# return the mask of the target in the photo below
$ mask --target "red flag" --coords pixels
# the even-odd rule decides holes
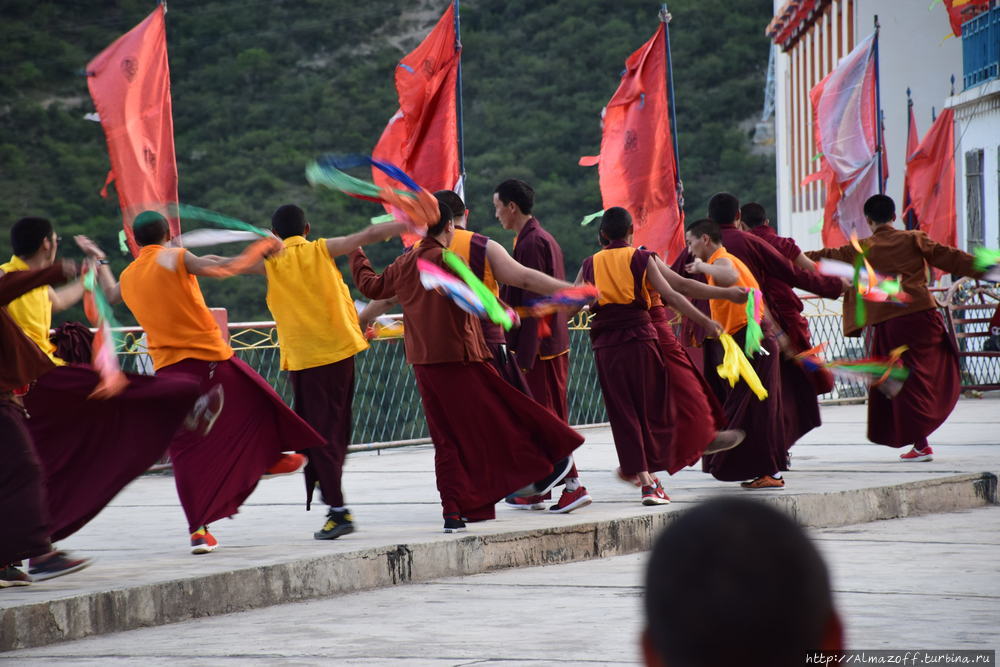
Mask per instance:
[[[954,110],[949,108],[942,111],[914,152],[909,156],[906,176],[912,201],[910,207],[916,214],[921,229],[934,241],[951,246],[956,246],[955,144],[954,129]]]
[[[403,169],[418,183],[429,191],[452,189],[462,193],[458,144],[457,92],[456,87],[461,51],[456,41],[454,5],[450,5],[433,30],[419,46],[401,60],[395,72],[395,81],[400,107],[389,121],[372,153],[374,159],[389,162]],[[373,182],[381,187],[399,186],[381,171],[373,168]]]
[[[983,9],[988,8],[990,0],[943,0],[947,10],[953,34],[957,37],[962,35],[962,24],[972,18]]]
[[[672,262],[684,247],[684,226],[677,193],[677,171],[669,112],[665,35],[666,23],[661,23],[655,34],[626,60],[626,71],[616,92],[608,103],[604,113],[600,158],[581,158],[580,164],[586,167],[598,163],[603,208],[619,206],[628,210],[634,218],[634,245],[642,245]]]
[[[177,173],[174,146],[168,60],[165,33],[164,8],[161,4],[145,20],[105,49],[87,65],[88,86],[106,136],[111,167],[108,180],[115,180],[128,243],[134,256],[139,252],[131,232],[132,219],[143,210],[154,207],[170,220],[171,235],[180,233],[179,220],[166,215],[166,204],[177,204]]]
[[[860,42],[819,84],[810,91],[816,149],[820,156],[820,171],[807,177],[802,184],[821,179],[825,182],[826,194],[823,234],[824,247],[835,247],[846,244],[852,233],[863,239],[871,234],[863,214],[863,204],[868,197],[879,192],[878,173],[876,93],[876,74],[875,55],[877,32]]]
[[[909,175],[909,170],[907,169],[904,179],[903,196],[903,219],[906,230],[918,229],[919,221],[911,207],[912,199],[910,194]],[[904,164],[908,165],[910,158],[917,149],[919,143],[917,126],[911,102],[909,106],[908,131],[906,150]]]

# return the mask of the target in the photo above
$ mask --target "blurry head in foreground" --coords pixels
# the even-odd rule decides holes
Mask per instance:
[[[655,545],[648,564],[645,591],[645,628],[641,643],[646,664],[667,667],[798,666],[804,664],[807,652],[842,649],[843,630],[834,607],[826,565],[804,530],[782,512],[758,501],[726,498],[711,500],[683,514],[663,531]]]

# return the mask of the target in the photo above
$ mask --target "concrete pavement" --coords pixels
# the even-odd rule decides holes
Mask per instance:
[[[71,664],[78,665],[130,664],[159,665],[245,664],[458,666],[463,665],[611,665],[634,664],[639,660],[638,635],[642,625],[642,587],[646,553],[438,580],[191,621],[4,654],[23,665]],[[1000,573],[996,552],[1000,542],[1000,507],[993,507],[811,531],[830,568],[836,604],[845,622],[848,647],[856,649],[996,649],[1000,643],[1000,593],[995,589]]]
[[[465,537],[440,533],[440,510],[433,475],[433,452],[429,446],[350,456],[345,475],[346,496],[358,523],[358,533],[332,542],[316,542],[310,535],[322,524],[324,507],[304,512],[301,476],[263,481],[235,520],[219,522],[211,528],[223,546],[215,553],[196,557],[188,554],[185,522],[169,476],[148,476],[134,482],[93,522],[59,546],[98,558],[90,569],[76,575],[0,593],[0,650],[42,645],[68,639],[409,582],[642,551],[672,514],[701,499],[720,494],[754,494],[781,504],[807,526],[828,527],[910,515],[964,509],[995,502],[995,474],[1000,468],[1000,399],[962,400],[952,417],[932,438],[937,460],[929,463],[900,464],[897,451],[863,443],[865,406],[824,407],[825,424],[797,444],[785,490],[748,492],[689,468],[665,482],[674,504],[653,509],[639,505],[638,491],[616,482],[611,472],[617,464],[609,428],[585,429],[587,441],[576,456],[583,481],[595,499],[594,505],[566,516],[499,508],[497,521],[471,525]]]

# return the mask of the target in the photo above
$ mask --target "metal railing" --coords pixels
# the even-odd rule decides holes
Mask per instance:
[[[353,450],[379,448],[391,443],[427,442],[428,433],[411,368],[406,364],[402,339],[374,340],[369,350],[357,356],[355,395],[353,407]],[[580,313],[570,321],[570,367],[567,390],[571,423],[577,426],[604,423],[607,419],[589,340],[590,313]],[[277,338],[273,322],[230,323],[230,342],[236,354],[262,375],[286,402],[291,403],[292,393],[285,373],[280,371]],[[840,302],[806,297],[804,314],[809,322],[814,344],[825,343],[824,356],[830,360],[863,358],[866,354],[863,338],[845,338],[842,333]],[[119,353],[123,369],[129,372],[151,373],[151,365],[146,354],[141,328],[124,328]],[[822,402],[829,403],[864,400],[867,394],[865,384],[838,379],[832,392],[820,397]],[[1000,359],[977,360],[963,371],[963,384],[975,384],[982,378],[994,378],[1000,373]]]
[[[1000,6],[994,1],[988,10],[979,14],[962,24],[963,72],[964,89],[968,89],[998,77],[1000,66]]]

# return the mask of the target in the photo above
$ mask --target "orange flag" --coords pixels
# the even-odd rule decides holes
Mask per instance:
[[[87,64],[88,86],[106,136],[111,167],[107,182],[115,181],[127,240],[134,257],[138,251],[132,233],[132,220],[139,212],[160,205],[166,215],[166,204],[177,204],[177,173],[174,149],[170,87],[164,15],[165,9],[161,4],[141,23],[110,45]],[[180,234],[179,221],[167,215],[172,235]]]
[[[626,71],[618,88],[604,111],[601,151],[598,158],[581,158],[580,164],[584,166],[599,165],[600,185],[604,209],[619,205],[630,212],[634,222],[634,244],[644,246],[670,261],[676,258],[684,247],[683,213],[680,209],[677,190],[677,167],[674,150],[668,97],[665,34],[666,24],[662,22],[655,34],[626,60]]]
[[[460,166],[456,85],[460,64],[461,48],[456,39],[455,9],[452,3],[444,13],[433,30],[419,46],[401,60],[395,72],[395,81],[400,107],[389,121],[372,153],[374,159],[391,163],[399,167],[430,192],[448,188],[462,194],[463,185],[460,181]],[[373,167],[373,182],[380,187],[398,187],[397,183]]]
[[[954,110],[949,108],[942,111],[914,152],[909,156],[906,175],[911,201],[910,208],[916,213],[920,229],[936,242],[952,246],[956,245],[955,147],[954,126]]]

